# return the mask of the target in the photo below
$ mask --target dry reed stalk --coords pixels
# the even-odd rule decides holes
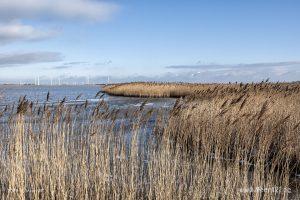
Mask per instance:
[[[297,188],[292,183],[292,179],[299,166],[300,153],[299,123],[300,119],[298,86],[294,85],[259,83],[261,84],[209,86],[184,99],[179,99],[168,115],[162,110],[146,110],[145,103],[138,109],[124,111],[112,109],[103,102],[93,106],[85,103],[80,106],[67,106],[64,101],[55,107],[33,104],[22,97],[16,107],[6,108],[2,117],[4,123],[0,123],[0,178],[1,198],[6,199],[208,199],[286,199],[292,195],[283,189],[290,189],[295,192]],[[276,193],[269,190],[275,187],[281,187],[280,192]],[[151,124],[153,116],[156,124]],[[254,192],[257,188],[264,191]]]

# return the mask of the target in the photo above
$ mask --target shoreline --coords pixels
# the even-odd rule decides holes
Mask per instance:
[[[210,84],[176,83],[165,83],[143,82],[132,82],[130,83],[122,83],[106,85],[101,88],[101,91],[106,94],[113,96],[133,97],[148,98],[182,98],[194,94],[197,90],[201,89],[203,90],[209,87],[211,87],[216,84]]]
[[[166,83],[144,82],[133,82],[129,83],[121,83],[105,85],[101,88],[101,92],[113,96],[127,97],[146,98],[183,98],[187,97],[196,98],[213,98],[217,96],[221,97],[222,96],[238,94],[243,93],[250,93],[254,95],[258,93],[282,93],[287,91],[292,92],[299,92],[298,89],[299,83],[295,82],[291,82],[289,83],[285,82],[279,83],[262,82],[258,83],[205,83],[201,84],[197,83]]]

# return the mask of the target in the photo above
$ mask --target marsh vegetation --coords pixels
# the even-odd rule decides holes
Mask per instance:
[[[185,97],[178,98],[172,109],[146,108],[147,100],[138,107],[126,110],[112,108],[98,95],[99,101],[97,105],[90,105],[86,102],[74,105],[66,105],[64,99],[55,106],[47,104],[38,104],[28,101],[25,97],[21,98],[16,106],[9,105],[0,109],[0,156],[0,186],[2,199],[208,199],[279,199],[298,198],[300,149],[300,85],[289,83],[269,83],[263,82],[258,84],[210,84],[206,85],[180,84],[137,83],[121,85],[109,85],[103,89],[106,93],[128,96]]]

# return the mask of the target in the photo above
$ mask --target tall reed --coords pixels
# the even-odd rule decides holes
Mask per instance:
[[[300,112],[299,108],[300,98],[294,86],[280,86],[266,85],[253,85],[249,90],[236,85],[231,89],[219,86],[221,88],[198,91],[184,99],[178,99],[172,110],[166,110],[149,108],[143,104],[138,108],[124,110],[112,108],[100,99],[98,105],[91,105],[87,102],[79,105],[67,105],[64,100],[56,105],[39,105],[32,103],[25,98],[21,98],[17,106],[1,108],[0,139],[0,186],[2,199],[209,199],[277,199],[298,198],[297,187],[295,176],[298,172],[299,148]],[[260,87],[273,88],[268,90]]]

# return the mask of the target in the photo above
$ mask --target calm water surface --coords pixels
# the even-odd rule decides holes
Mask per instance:
[[[0,112],[7,105],[18,104],[19,98],[26,95],[26,99],[43,104],[46,102],[48,92],[50,93],[50,97],[47,104],[55,104],[62,100],[62,99],[66,98],[66,104],[83,104],[87,100],[90,106],[96,105],[99,101],[99,97],[97,98],[95,97],[98,92],[101,91],[101,86],[94,85],[74,86],[53,86],[15,85],[0,85]],[[158,108],[165,108],[162,110],[169,110],[175,103],[176,99],[168,98],[149,98],[121,97],[110,96],[105,94],[103,98],[111,108],[118,108],[121,110],[126,110],[132,108],[139,107],[143,102],[148,101],[144,107],[145,109]],[[139,136],[139,145],[143,146],[143,143],[147,142],[151,134],[155,124],[155,115],[153,115],[145,127],[140,127],[146,131],[141,131],[141,134]],[[124,133],[125,140],[128,146],[131,140],[131,131]],[[80,118],[76,120],[82,124],[87,122]],[[121,121],[117,120],[115,125],[120,125]],[[2,118],[3,122],[6,122],[7,118]],[[125,124],[130,122],[126,118]],[[81,95],[79,99],[77,99],[78,95]]]
[[[68,86],[45,86],[23,85],[0,85],[0,106],[4,106],[8,104],[12,104],[18,102],[19,98],[26,95],[26,98],[31,101],[43,103],[46,101],[47,93],[50,92],[50,98],[49,100],[52,104],[60,101],[66,97],[66,102],[72,104],[81,103],[87,100],[91,103],[97,103],[98,99],[94,96],[101,90],[101,86],[97,85]],[[146,100],[145,98],[125,97],[117,97],[106,95],[104,95],[104,99],[110,106],[124,108],[129,107],[140,106],[142,102]],[[174,103],[176,99],[167,98],[163,98],[159,99],[155,98],[150,98],[147,102],[146,107],[165,107],[163,108],[171,107]],[[81,95],[79,99],[77,100],[78,95]]]

